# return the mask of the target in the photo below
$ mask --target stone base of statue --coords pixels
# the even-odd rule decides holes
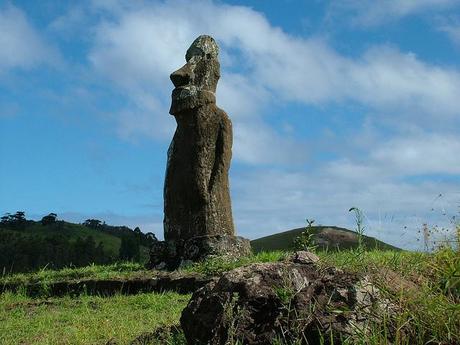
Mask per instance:
[[[251,248],[249,240],[239,236],[219,235],[215,235],[213,236],[199,236],[191,238],[184,243],[183,254],[185,260],[200,261],[211,256],[220,256],[237,257],[251,255]]]
[[[250,255],[252,252],[249,240],[239,236],[220,235],[199,236],[191,238],[185,241],[161,241],[155,242],[150,251],[150,260],[146,267],[153,269],[167,269],[172,270],[197,262],[202,261],[207,258],[218,257],[225,257],[231,259]]]

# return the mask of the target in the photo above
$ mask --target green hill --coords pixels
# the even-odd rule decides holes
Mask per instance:
[[[125,226],[111,226],[96,219],[88,219],[82,224],[76,224],[57,219],[57,215],[53,213],[43,217],[41,221],[26,220],[24,212],[19,211],[14,214],[5,214],[0,220],[0,272],[6,273],[34,271],[45,267],[57,269],[69,266],[82,267],[93,263],[100,264],[107,264],[123,260],[133,260],[137,262],[147,262],[149,249],[156,237],[151,233],[145,234],[138,228],[133,230]]]
[[[358,237],[356,232],[343,228],[332,226],[313,226],[310,228],[314,236],[314,240],[319,249],[346,249],[358,247]],[[304,228],[298,228],[264,237],[251,241],[251,245],[254,252],[257,253],[262,251],[285,250],[292,249],[294,239],[302,233],[307,228],[303,227]],[[389,249],[396,250],[400,250],[400,249],[371,237],[363,235],[363,242],[368,249],[380,249],[385,250]]]
[[[90,228],[80,224],[76,224],[63,221],[56,226],[45,225],[45,226],[38,222],[28,223],[24,229],[19,231],[20,233],[25,234],[45,236],[51,236],[57,234],[57,233],[65,237],[72,242],[76,241],[78,238],[85,239],[91,236],[96,243],[102,242],[103,244],[105,253],[109,256],[117,257],[121,243],[121,238],[111,234],[106,233],[97,229]]]

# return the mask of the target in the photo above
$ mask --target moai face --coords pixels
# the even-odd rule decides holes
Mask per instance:
[[[215,94],[218,80],[220,76],[220,65],[218,59],[218,55],[219,49],[215,41],[211,36],[203,35],[197,38],[186,52],[186,64],[169,76],[175,87],[172,93],[172,101],[170,114],[175,115],[185,110],[192,109],[203,105],[207,103],[215,103]]]

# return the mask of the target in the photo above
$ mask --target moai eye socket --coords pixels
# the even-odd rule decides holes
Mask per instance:
[[[210,55],[212,54],[208,53],[206,55],[206,59],[209,60],[210,60],[212,56]]]

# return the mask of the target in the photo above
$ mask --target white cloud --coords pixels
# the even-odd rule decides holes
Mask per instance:
[[[388,21],[395,20],[408,16],[421,13],[425,11],[430,11],[430,13],[437,12],[458,6],[460,2],[459,0],[344,0],[332,1],[331,11],[334,18],[346,14],[350,15],[354,24],[368,26],[378,25]]]
[[[460,73],[456,70],[430,65],[419,60],[414,54],[408,53],[404,54],[394,49],[386,47],[379,47],[368,51],[361,62],[351,67],[349,71],[350,75],[348,92],[353,94],[349,96],[380,110],[392,109],[400,112],[399,116],[403,113],[417,113],[417,117],[425,113],[436,117],[452,117],[460,114],[460,107],[455,100],[460,91]]]
[[[89,24],[90,16],[85,11],[85,7],[74,6],[76,7],[70,7],[65,13],[60,16],[56,18],[48,25],[48,29],[55,33],[59,34],[62,38],[67,39],[75,39],[76,34],[80,32],[84,32]]]
[[[28,69],[36,66],[42,63],[55,63],[57,59],[57,54],[43,39],[33,26],[29,22],[24,13],[19,9],[10,4],[0,8],[0,72],[13,68],[19,68]]]
[[[430,134],[412,138],[398,138],[391,140],[375,150],[371,155],[371,158],[380,162],[395,175],[403,176],[406,175],[417,175],[442,173],[447,174],[460,174],[460,141],[458,136],[442,135],[439,134],[431,135]]]
[[[456,44],[460,45],[460,24],[459,26],[450,28],[449,33],[452,39]]]
[[[142,108],[141,109],[133,107],[134,109],[130,108],[124,109],[116,114],[116,120],[118,124],[117,132],[122,139],[132,142],[138,142],[140,138],[146,137],[171,138],[173,133],[173,128],[175,125],[174,119],[166,112],[164,112],[164,117],[155,117],[153,122],[151,115]]]
[[[240,143],[246,143],[251,147],[238,148],[236,158],[246,162],[260,163],[255,157],[265,155],[260,151],[255,153],[255,148],[278,152],[283,148],[286,161],[296,161],[299,157],[291,155],[292,139],[282,143],[284,137],[276,130],[272,129],[261,133],[263,126],[256,135],[248,129],[248,118],[254,119],[251,123],[260,123],[263,114],[273,102],[297,102],[321,106],[334,103],[356,102],[372,109],[377,114],[384,112],[393,114],[394,118],[410,119],[430,116],[432,122],[440,118],[452,119],[460,114],[460,106],[456,98],[460,91],[460,74],[457,70],[431,65],[420,60],[412,53],[404,53],[395,48],[384,46],[373,47],[360,58],[354,59],[339,54],[324,41],[314,38],[305,39],[291,36],[272,26],[263,15],[249,8],[217,4],[207,1],[189,3],[174,1],[164,3],[130,4],[120,11],[121,2],[116,2],[117,10],[113,13],[114,19],[101,22],[95,29],[96,39],[89,57],[95,69],[126,90],[133,99],[138,99],[138,94],[151,95],[152,101],[158,105],[155,110],[141,106],[139,110],[148,113],[142,119],[151,118],[152,128],[159,129],[158,124],[168,111],[171,85],[168,75],[184,63],[184,53],[191,41],[199,34],[209,33],[219,41],[224,59],[222,80],[218,90],[219,102],[235,122],[235,128],[240,128]],[[149,131],[154,136],[163,137],[154,131]],[[406,11],[414,5],[406,4]]]
[[[459,46],[460,46],[460,18],[456,18],[456,20],[452,20],[449,22],[445,22],[438,28],[442,31],[448,34],[449,37],[452,41],[454,43]]]
[[[354,153],[343,154],[341,158],[324,164],[324,171],[329,175],[354,183],[365,185],[373,184],[377,181],[395,181],[406,178],[421,177],[432,174],[460,176],[460,158],[457,153],[460,149],[460,141],[457,136],[448,134],[434,134],[422,132],[404,137],[399,135],[382,141],[376,140],[369,144],[364,142],[360,144],[369,146],[365,152],[364,156],[359,158],[353,157]]]
[[[303,163],[307,160],[309,153],[306,144],[296,141],[289,137],[283,136],[275,131],[269,126],[260,121],[256,121],[244,122],[238,121],[234,127],[234,139],[233,152],[239,161],[251,164],[298,164]]]

